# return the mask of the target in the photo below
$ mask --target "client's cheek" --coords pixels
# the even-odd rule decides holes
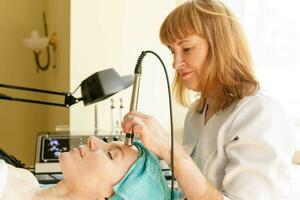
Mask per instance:
[[[112,177],[112,184],[115,185],[120,182],[125,175],[126,175],[126,171],[122,170],[115,170],[114,175]]]

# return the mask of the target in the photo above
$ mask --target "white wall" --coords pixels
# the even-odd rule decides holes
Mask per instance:
[[[245,0],[223,0],[224,3],[232,10],[235,15],[240,21],[242,23],[243,23],[244,17],[244,12]]]
[[[245,3],[244,23],[247,33],[253,55],[258,77],[263,88],[267,90],[269,94],[273,96],[286,110],[290,118],[298,127],[300,132],[300,95],[298,91],[300,82],[299,76],[300,72],[300,39],[299,37],[300,33],[299,20],[300,16],[299,11],[299,1],[293,0],[287,0],[284,5],[288,5],[288,9],[282,9],[283,5],[281,1],[263,0],[252,0]]]
[[[172,72],[170,62],[171,56],[168,50],[159,42],[159,28],[163,20],[166,16],[175,6],[175,1],[168,0],[163,1],[157,0],[150,1],[144,0],[132,0],[106,1],[102,0],[96,1],[85,1],[73,0],[71,3],[71,54],[70,83],[72,91],[87,77],[95,72],[106,68],[113,67],[122,75],[133,74],[135,63],[141,51],[146,50],[152,50],[159,54]],[[169,128],[169,114],[166,84],[162,68],[158,60],[153,55],[147,55],[143,63],[143,72],[140,90],[138,110],[148,113],[157,117],[162,123],[164,127]],[[85,107],[81,104],[71,107],[70,118],[70,127],[74,130],[80,130],[80,135],[84,129],[88,135],[92,133],[94,125],[94,105]],[[99,111],[99,122],[103,129],[110,129],[110,99],[97,104]],[[125,111],[127,112],[129,108],[131,91],[131,87],[125,91],[118,94],[113,97],[118,107],[119,103],[119,98],[122,97],[125,102]]]
[[[220,0],[223,2],[231,9],[240,20],[243,20],[244,10],[244,8],[245,0]],[[187,1],[188,0],[176,0],[177,5],[178,5]]]

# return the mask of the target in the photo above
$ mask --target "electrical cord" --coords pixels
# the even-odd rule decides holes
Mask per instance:
[[[81,85],[76,86],[78,87],[70,94],[73,94],[78,90]]]
[[[52,174],[48,174],[50,177],[57,181],[61,180],[59,179],[53,175]]]
[[[162,65],[164,70],[167,82],[168,93],[169,101],[170,120],[171,136],[171,200],[175,199],[174,198],[174,157],[174,139],[173,122],[172,101],[171,97],[170,84],[168,74],[164,63],[158,54],[150,50],[146,50],[148,51],[142,51],[138,59],[136,68],[135,69],[135,73],[137,73],[139,69],[139,73],[141,73],[141,64],[143,59],[147,53],[150,53],[157,57]]]

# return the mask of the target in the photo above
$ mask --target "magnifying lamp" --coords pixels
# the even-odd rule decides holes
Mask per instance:
[[[133,79],[133,75],[121,76],[112,68],[110,68],[105,70],[99,71],[93,74],[80,83],[82,97],[75,98],[70,92],[60,92],[33,88],[4,84],[0,83],[0,88],[10,88],[8,89],[27,91],[39,93],[44,93],[54,95],[64,96],[64,102],[62,103],[56,102],[42,101],[34,99],[27,99],[9,96],[4,94],[0,93],[0,99],[5,100],[24,102],[31,103],[41,104],[54,106],[69,107],[83,100],[85,106],[101,101],[127,88],[132,85]]]

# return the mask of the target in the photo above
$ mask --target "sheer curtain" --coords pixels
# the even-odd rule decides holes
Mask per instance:
[[[300,3],[296,0],[288,0],[284,1],[274,0],[243,0],[243,3],[239,3],[244,7],[239,7],[243,12],[240,18],[248,38],[256,69],[257,74],[263,88],[280,102],[299,128],[300,128],[300,14],[299,9]]]

